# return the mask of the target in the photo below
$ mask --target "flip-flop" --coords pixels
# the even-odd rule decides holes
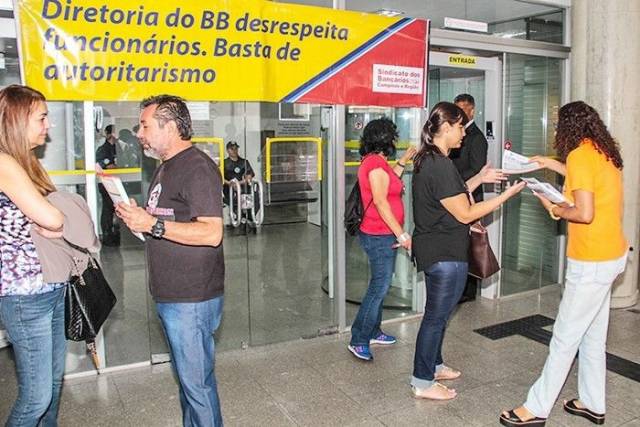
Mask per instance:
[[[576,405],[576,401],[579,399],[570,399],[572,400],[564,401],[563,406],[564,410],[570,414],[578,416],[585,418],[595,424],[600,425],[604,424],[605,420],[605,414],[600,414],[592,411],[586,408],[581,408]]]
[[[546,418],[541,418],[537,417],[527,420],[523,420],[516,414],[513,409],[507,412],[507,416],[502,413],[499,420],[501,424],[507,427],[516,427],[520,426],[531,427],[544,427],[546,422]]]
[[[439,398],[422,396],[417,393],[417,389],[416,387],[412,387],[412,393],[414,398],[417,399],[438,400],[449,400],[453,399],[458,395],[456,395],[449,397]],[[455,390],[450,389],[442,384],[436,381],[432,387],[434,386],[446,389],[446,390],[455,392]]]
[[[453,369],[447,366],[444,366],[441,370],[434,375],[434,379],[437,381],[446,380],[453,380],[458,378],[461,376],[461,372]]]

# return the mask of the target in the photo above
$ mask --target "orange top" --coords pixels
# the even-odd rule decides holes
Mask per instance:
[[[583,190],[594,194],[594,214],[593,221],[589,224],[568,222],[568,242],[567,257],[583,261],[604,261],[616,259],[624,255],[628,247],[622,228],[623,206],[623,194],[622,173],[604,154],[599,153],[591,140],[585,139],[577,148],[570,152],[567,158],[567,171],[564,194],[568,199],[573,200],[573,190]]]

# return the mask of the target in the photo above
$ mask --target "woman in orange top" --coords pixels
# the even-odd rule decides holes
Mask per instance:
[[[562,388],[577,352],[579,351],[578,398],[564,401],[564,410],[571,414],[583,417],[596,424],[603,424],[605,419],[606,344],[612,283],[625,269],[628,245],[624,237],[622,227],[623,206],[622,161],[618,146],[595,110],[583,101],[568,103],[559,110],[559,119],[554,145],[562,162],[544,157],[533,157],[532,161],[565,176],[565,197],[573,203],[559,206],[538,195],[541,202],[554,220],[564,219],[568,221],[567,267],[564,290],[549,347],[549,354],[541,375],[531,388],[523,406],[501,414],[500,423],[506,426],[543,427]]]

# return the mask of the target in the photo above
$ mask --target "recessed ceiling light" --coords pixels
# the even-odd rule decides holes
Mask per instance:
[[[398,16],[405,15],[405,13],[406,12],[397,10],[384,8],[383,9],[379,9],[373,12],[373,13],[389,17],[394,17]]]

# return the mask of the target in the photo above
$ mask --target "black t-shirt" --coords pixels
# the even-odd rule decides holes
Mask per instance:
[[[412,249],[417,262],[418,271],[426,271],[434,263],[442,261],[467,261],[469,240],[469,226],[460,222],[444,208],[440,201],[447,198],[466,192],[466,186],[455,166],[449,158],[439,155],[426,155],[418,173],[414,173],[412,185],[413,199],[413,214],[415,225]]]
[[[184,222],[192,222],[198,217],[222,217],[222,179],[217,165],[204,153],[194,147],[190,147],[164,162],[157,168],[151,181],[146,209],[151,214],[169,221]],[[156,302],[200,302],[222,295],[224,290],[224,258],[222,244],[217,247],[184,245],[164,239],[157,239],[147,236],[146,242],[150,292]]]
[[[245,175],[254,175],[253,170],[248,160],[247,160],[240,157],[235,161],[230,158],[225,158],[224,163],[224,174],[225,180],[230,181],[233,179],[240,181],[244,178]]]

